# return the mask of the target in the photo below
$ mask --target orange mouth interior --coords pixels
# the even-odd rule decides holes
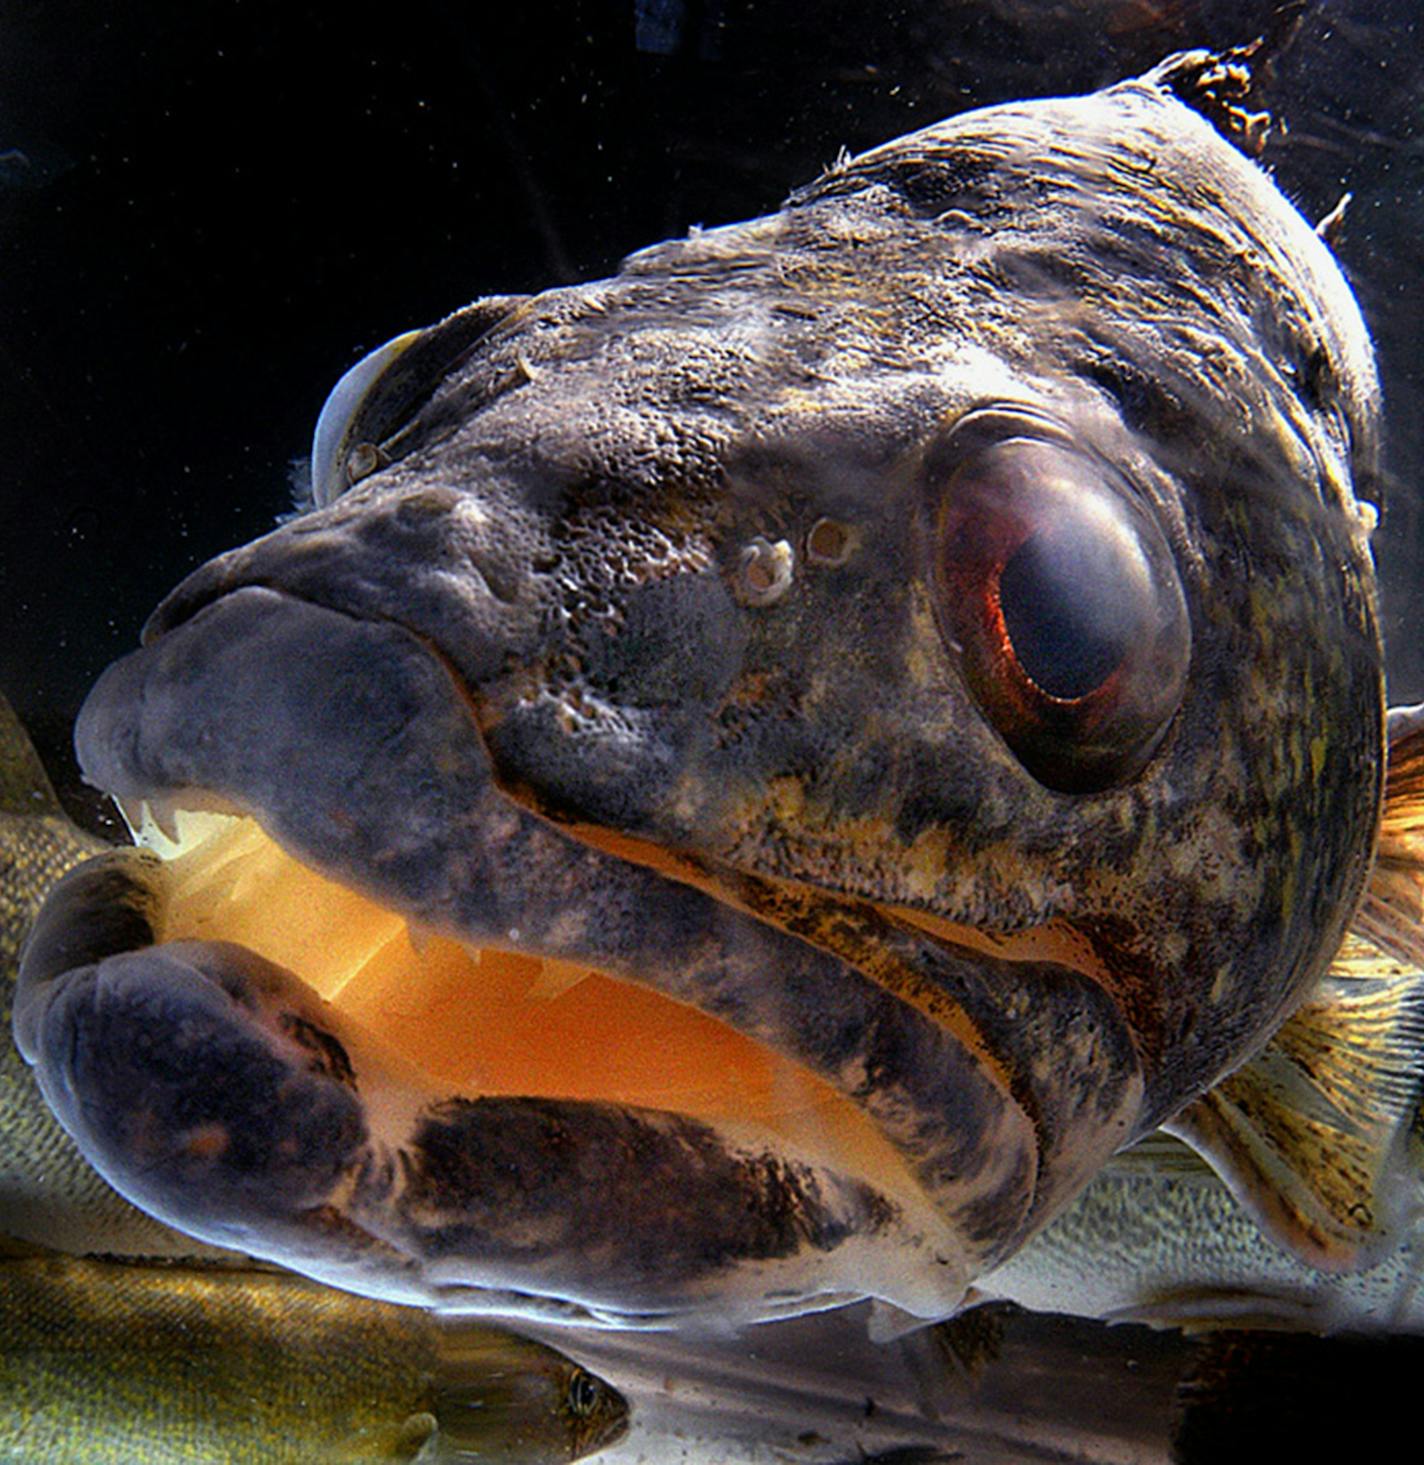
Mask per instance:
[[[514,1095],[602,1101],[674,1112],[791,1141],[801,1153],[895,1190],[914,1190],[903,1160],[860,1109],[816,1074],[698,1010],[648,988],[583,967],[518,951],[467,947],[452,938],[413,931],[403,917],[305,866],[282,850],[251,818],[178,812],[175,840],[145,823],[140,837],[165,857],[167,899],[159,916],[159,940],[234,941],[293,973],[388,1053],[417,1068],[431,1091],[441,1096]]]

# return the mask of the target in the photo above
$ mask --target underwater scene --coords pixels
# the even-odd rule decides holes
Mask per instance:
[[[1011,1465],[1395,1458],[1424,1354],[1424,77],[1418,0],[827,0],[532,0],[526,6],[10,3],[0,9],[0,1346],[0,1461],[575,1461],[628,1465]]]

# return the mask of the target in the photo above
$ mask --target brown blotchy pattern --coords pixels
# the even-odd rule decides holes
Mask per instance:
[[[405,1181],[397,1205],[419,1255],[435,1260],[450,1254],[504,1260],[566,1259],[604,1287],[623,1275],[641,1284],[659,1276],[700,1277],[743,1262],[789,1257],[805,1250],[830,1252],[854,1235],[873,1235],[894,1223],[899,1211],[886,1198],[864,1185],[843,1181],[832,1194],[806,1169],[770,1153],[738,1152],[707,1126],[685,1118],[610,1106],[529,1099],[451,1100],[425,1114],[406,1150]]]

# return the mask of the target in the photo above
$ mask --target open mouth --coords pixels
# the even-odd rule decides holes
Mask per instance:
[[[701,1310],[748,1321],[874,1296],[920,1318],[952,1312],[971,1278],[1007,1252],[1125,1138],[1142,1096],[1141,1069],[1108,993],[1070,933],[1043,930],[1004,944],[925,918],[723,870],[604,829],[553,824],[500,787],[466,687],[438,651],[396,622],[362,619],[250,584],[221,594],[106,671],[82,713],[75,738],[86,774],[125,804],[144,850],[119,851],[77,868],[51,895],[21,967],[15,1033],[52,1107],[91,1161],[128,1199],[190,1233],[377,1296],[509,1314],[538,1298],[537,1313],[648,1327]]]
[[[156,944],[184,941],[233,943],[290,972],[344,1020],[375,1036],[393,1061],[420,1073],[433,1094],[470,1097],[512,1096],[610,1103],[754,1128],[816,1159],[911,1195],[916,1188],[902,1158],[861,1111],[809,1069],[688,1004],[574,961],[512,949],[469,944],[416,923],[288,855],[253,817],[169,806],[157,817],[148,801],[129,802],[127,813],[138,843],[163,859],[162,899],[150,910]]]

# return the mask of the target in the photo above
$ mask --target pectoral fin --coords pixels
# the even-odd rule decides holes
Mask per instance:
[[[1334,1272],[1368,1265],[1398,1244],[1417,1207],[1419,1186],[1406,1160],[1411,1127],[1417,1120],[1424,1080],[1424,706],[1392,711],[1385,803],[1376,865],[1354,923],[1322,984],[1257,1057],[1182,1112],[1167,1128],[1206,1156],[1269,1236],[1312,1266]]]
[[[1380,949],[1416,971],[1424,969],[1424,703],[1412,707],[1392,709],[1389,714],[1389,747],[1384,806],[1373,872],[1352,929]]]

